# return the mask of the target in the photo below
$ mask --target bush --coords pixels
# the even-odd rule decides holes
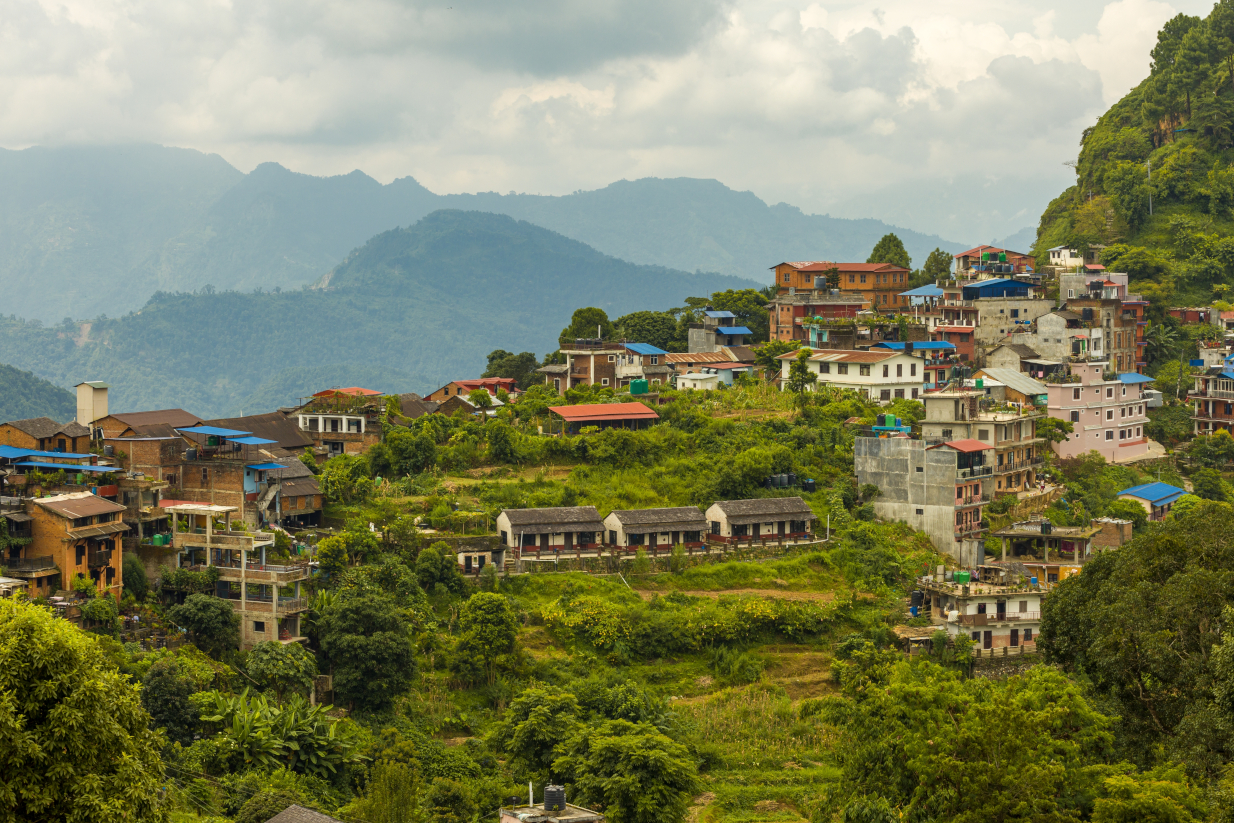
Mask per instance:
[[[140,558],[133,554],[125,553],[123,557],[122,569],[124,590],[126,594],[131,594],[135,600],[139,602],[144,600],[149,592],[149,582]]]

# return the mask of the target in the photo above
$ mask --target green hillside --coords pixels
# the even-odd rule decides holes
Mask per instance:
[[[147,146],[34,148],[21,151],[0,150],[0,287],[5,295],[4,313],[46,322],[120,315],[136,309],[157,291],[289,289],[315,281],[376,234],[412,224],[434,210],[452,208],[505,214],[537,224],[631,262],[690,271],[711,271],[763,280],[768,267],[785,259],[863,260],[878,238],[894,229],[919,265],[936,245],[956,252],[962,246],[872,220],[846,220],[806,214],[788,204],[768,205],[749,192],[736,192],[713,180],[688,179],[621,181],[603,189],[558,197],[512,194],[436,195],[408,177],[383,185],[359,171],[329,178],[298,174],[269,162],[244,175],[219,157],[189,150]]]
[[[429,391],[454,378],[477,376],[485,369],[487,352],[500,348],[543,353],[557,348],[557,336],[580,304],[601,307],[613,317],[639,309],[665,309],[682,304],[686,297],[755,286],[751,281],[720,275],[692,274],[617,260],[560,235],[508,217],[477,212],[438,211],[413,226],[380,234],[352,254],[325,279],[326,287],[254,294],[206,289],[193,293],[158,293],[139,311],[120,318],[47,327],[12,317],[0,318],[0,357],[65,385],[88,379],[106,380],[112,387],[111,407],[116,411],[182,406],[204,416],[222,416],[292,403],[312,387],[359,384],[385,391]]]
[[[1131,273],[1133,286],[1158,304],[1203,304],[1225,295],[1234,278],[1234,2],[1223,0],[1206,19],[1179,14],[1159,31],[1149,76],[1084,132],[1076,166],[1077,182],[1052,202],[1041,219],[1034,249],[1040,260],[1047,248],[1064,244],[1085,249],[1098,244],[1106,246],[1100,258],[1110,268]]]
[[[46,416],[62,423],[76,418],[76,399],[72,393],[32,374],[9,365],[0,364],[0,422]]]

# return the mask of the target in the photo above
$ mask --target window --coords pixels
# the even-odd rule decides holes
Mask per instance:
[[[1113,431],[1108,429],[1105,433],[1105,440],[1109,441],[1113,441]]]
[[[896,375],[898,378],[903,376],[903,368],[902,364],[897,364],[896,369]]]
[[[915,511],[916,515],[922,515],[924,514],[924,510],[920,508],[916,508]]]
[[[871,365],[859,365],[859,376],[871,376]]]
[[[609,378],[602,378],[601,382],[602,386],[608,386],[610,381],[609,382]]]
[[[969,342],[969,336],[966,332],[959,335],[959,342],[964,343]]]
[[[903,389],[896,389],[894,392],[896,399],[903,399],[905,395]]]
[[[1033,630],[1030,628],[1025,628],[1023,631],[1023,638],[1024,642],[1031,642],[1033,638]]]
[[[867,277],[865,274],[861,274],[863,275],[860,275],[860,283],[865,285]]]
[[[650,364],[654,366],[654,365],[658,365],[658,355],[653,355],[650,359]]]
[[[855,275],[849,275],[849,280],[850,284],[856,283],[855,282]],[[863,277],[863,281],[864,283],[864,279]]]
[[[911,395],[912,399],[918,399],[919,391],[918,389],[914,388],[913,388],[911,392]]]
[[[1113,420],[1114,409],[1106,409],[1106,420]]]
[[[889,366],[885,364],[882,367],[882,376],[885,378],[889,377]]]
[[[783,274],[783,282],[785,283],[789,283],[790,281],[790,273],[787,272]]]
[[[1068,293],[1067,294],[1068,298],[1074,298],[1075,294],[1074,293],[1074,289],[1068,289]]]
[[[1106,398],[1113,398],[1114,394],[1113,387],[1107,387],[1106,392]]]
[[[1121,418],[1125,418],[1127,416],[1126,413],[1127,409],[1124,407],[1119,409]]]
[[[253,626],[254,633],[265,634],[265,621],[254,621]]]
[[[1081,389],[1076,387],[1073,391],[1073,400],[1081,400]]]
[[[941,429],[941,435],[942,439],[947,440],[951,439],[953,435],[952,429]]]
[[[1078,423],[1080,420],[1080,411],[1070,411],[1070,422],[1074,423]]]
[[[1119,429],[1119,439],[1121,440],[1125,440],[1126,438],[1126,430]]]
[[[916,468],[916,472],[921,473],[924,471],[923,467],[919,466],[917,467]]]
[[[1010,312],[1010,316],[1013,318],[1018,318],[1019,316],[1019,309],[1011,309]]]
[[[609,354],[607,358],[608,362],[614,362],[616,361],[616,357],[617,356]]]
[[[203,485],[208,484],[208,468],[204,467],[201,470],[201,481]]]
[[[1122,388],[1122,396],[1126,397],[1127,393],[1127,387],[1124,385]]]
[[[1136,427],[1135,431],[1135,435],[1138,437],[1141,436],[1141,427]]]
[[[819,374],[830,374],[830,363],[823,362],[819,364]]]
[[[989,439],[990,430],[986,429],[979,429],[977,433],[977,440],[988,441]]]
[[[837,374],[843,375],[847,375],[849,372],[849,368],[847,363],[838,363],[837,366]]]
[[[1024,613],[1028,611],[1028,601],[1019,601],[1019,612]]]
[[[910,377],[917,377],[917,365],[914,363],[910,365]]]
[[[887,389],[880,390],[880,400],[885,402],[890,401],[891,397],[891,390]]]

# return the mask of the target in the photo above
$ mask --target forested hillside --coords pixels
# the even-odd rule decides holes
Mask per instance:
[[[1164,26],[1151,53],[1151,74],[1084,132],[1076,165],[1077,183],[1052,202],[1041,218],[1035,249],[1040,260],[1046,249],[1063,244],[1084,248],[1105,244],[1101,259],[1110,268],[1131,273],[1134,288],[1161,302],[1200,303],[1224,296],[1234,279],[1234,127],[1234,1],[1221,0],[1206,19],[1179,14]]]
[[[557,197],[513,194],[436,195],[409,177],[384,185],[360,172],[326,178],[294,173],[275,163],[262,164],[246,176],[215,155],[156,146],[35,148],[0,152],[0,278],[6,314],[48,322],[123,314],[138,308],[156,291],[192,291],[211,285],[217,290],[295,288],[318,279],[375,234],[413,224],[434,209],[455,208],[502,213],[532,222],[631,262],[763,279],[769,267],[785,259],[864,260],[869,247],[892,227],[876,220],[847,220],[807,214],[785,204],[769,206],[750,193],[734,191],[713,180],[688,179],[623,181],[600,190]],[[896,228],[918,266],[936,245],[957,252],[961,245]]]
[[[112,387],[111,407],[116,411],[182,406],[204,416],[226,415],[287,404],[322,386],[361,383],[383,391],[428,391],[453,378],[478,376],[485,368],[487,353],[498,347],[542,353],[557,349],[557,335],[579,305],[594,305],[615,316],[642,309],[665,309],[682,304],[687,297],[758,285],[729,276],[692,274],[620,261],[552,232],[503,216],[477,212],[439,211],[410,227],[380,234],[350,256],[325,280],[329,287],[253,294],[205,289],[193,294],[159,293],[139,311],[120,318],[45,327],[15,318],[0,318],[0,358],[68,386],[85,379],[106,380]]]
[[[67,390],[39,378],[30,372],[22,370],[0,363],[0,422],[46,416],[63,423],[76,418],[76,400],[73,394]]]

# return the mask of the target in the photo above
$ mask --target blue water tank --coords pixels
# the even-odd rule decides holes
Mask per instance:
[[[915,618],[918,616],[918,606],[910,606],[910,612],[912,617]]]
[[[1038,584],[1038,578],[1034,576],[1030,578],[1030,582],[1033,587],[1036,587]]]

